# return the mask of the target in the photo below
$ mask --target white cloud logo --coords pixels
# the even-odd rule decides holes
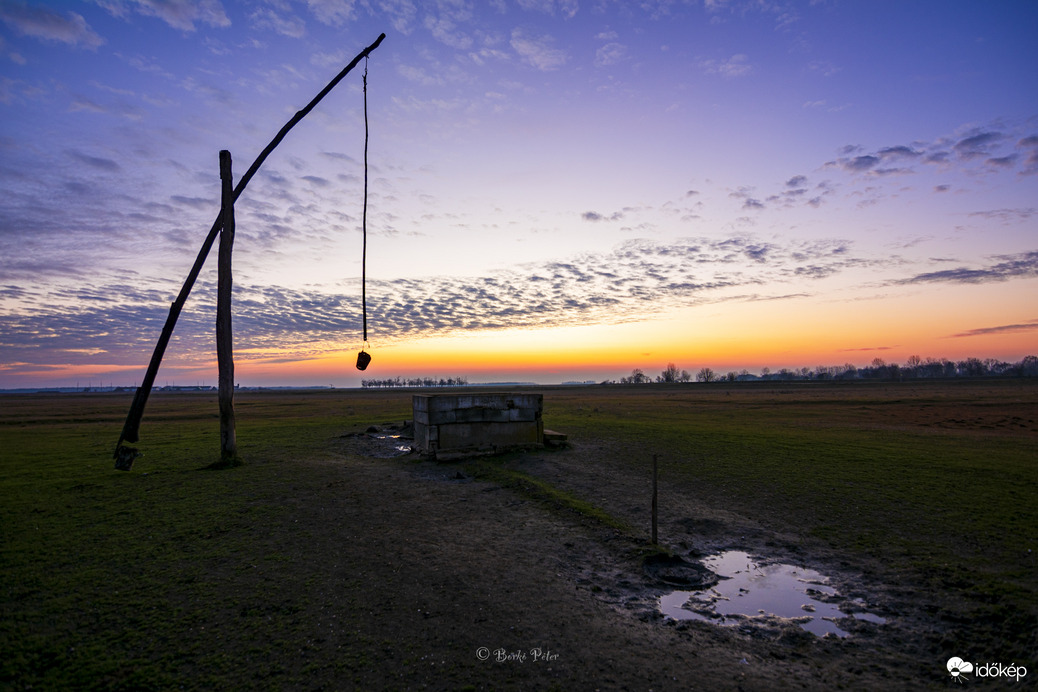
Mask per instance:
[[[951,657],[947,663],[947,668],[950,674],[957,682],[961,682],[965,673],[972,673],[974,669],[973,664],[958,657]]]

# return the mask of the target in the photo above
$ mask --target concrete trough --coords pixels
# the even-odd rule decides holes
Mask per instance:
[[[543,399],[541,394],[474,393],[470,394],[437,394],[413,396],[414,441],[418,452],[439,459],[446,459],[479,454],[495,453],[522,448],[544,445],[544,431],[542,419]]]

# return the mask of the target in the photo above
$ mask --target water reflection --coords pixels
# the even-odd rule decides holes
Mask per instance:
[[[764,564],[742,551],[729,551],[703,559],[703,564],[723,578],[715,587],[698,591],[675,591],[660,598],[661,612],[676,620],[697,620],[729,625],[742,622],[748,617],[770,615],[793,619],[804,629],[818,636],[829,634],[839,637],[849,636],[847,632],[836,625],[834,619],[853,617],[880,624],[886,622],[882,617],[868,613],[846,614],[826,598],[837,596],[835,589],[828,585],[828,578],[814,570],[781,563]]]

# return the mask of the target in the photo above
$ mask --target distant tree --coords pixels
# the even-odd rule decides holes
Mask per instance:
[[[682,370],[679,379],[680,382],[686,383],[691,381],[691,374],[686,370]]]
[[[716,380],[717,376],[711,368],[704,367],[697,373],[696,378],[698,382],[712,382]]]
[[[626,378],[621,378],[621,384],[641,384],[651,382],[650,378],[644,374],[643,370],[635,368],[632,372],[630,376]]]
[[[677,382],[680,376],[680,372],[674,363],[668,363],[667,367],[662,372],[659,381],[666,383],[672,383]]]
[[[988,373],[983,362],[979,358],[971,357],[957,363],[957,368],[959,376],[972,377],[981,376]]]

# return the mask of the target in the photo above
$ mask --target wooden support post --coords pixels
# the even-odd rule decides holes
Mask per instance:
[[[216,331],[218,366],[221,457],[221,463],[236,463],[237,459],[234,412],[233,407],[234,375],[231,302],[232,290],[231,259],[235,229],[234,206],[234,192],[230,151],[222,150],[220,154],[220,174],[222,185],[222,222],[218,258],[218,285]]]
[[[166,348],[183,307],[222,226],[222,208],[202,245],[202,246],[175,301],[170,305],[170,310],[157,342],[141,385],[136,392],[114,452],[115,469],[129,471],[135,457],[139,455],[137,449],[122,445],[123,441],[134,443],[139,440],[139,430],[145,407],[159,369]],[[292,128],[314,109],[319,102],[363,59],[372,51],[377,48],[385,37],[383,32],[377,40],[362,51],[305,107],[294,115],[268,144],[241,178],[233,193],[234,201],[238,198],[269,155],[280,143]]]
[[[652,489],[651,512],[651,539],[652,545],[658,545],[657,526],[658,495],[657,488],[658,468],[657,455],[653,454],[653,461]]]

